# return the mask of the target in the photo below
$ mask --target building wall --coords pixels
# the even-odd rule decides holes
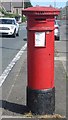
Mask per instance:
[[[1,2],[0,5],[4,7],[7,12],[9,12],[16,13],[21,15],[22,13],[21,14],[22,6],[22,2],[16,2],[18,3],[14,2]],[[18,11],[18,12],[17,13],[17,11]]]
[[[5,8],[7,12],[11,12],[12,10],[12,3],[10,2],[1,2],[1,5]]]
[[[22,9],[23,9],[23,7],[28,7],[28,5],[30,6],[31,4],[30,4],[30,0],[27,0],[29,2],[29,4],[27,4],[27,2],[24,2],[24,4],[23,4],[23,0],[14,0],[14,2],[1,2],[1,4],[6,9],[7,12],[12,12],[12,13],[16,13],[20,15],[22,15]],[[13,0],[12,0],[13,1]]]
[[[12,12],[16,14],[22,15],[22,8],[13,8]]]

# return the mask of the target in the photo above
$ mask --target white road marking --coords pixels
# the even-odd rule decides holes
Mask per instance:
[[[12,69],[18,60],[19,60],[27,46],[27,43],[26,43],[17,54],[10,63],[4,71],[0,77],[0,87],[1,87],[3,83],[9,74],[9,73]],[[66,57],[55,57],[54,60],[56,60],[65,61],[66,63]]]
[[[17,54],[10,63],[4,71],[0,77],[0,88],[7,77],[9,73],[12,69],[18,60],[19,60],[27,46],[27,43],[26,43]]]

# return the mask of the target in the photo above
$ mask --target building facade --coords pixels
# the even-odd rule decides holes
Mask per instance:
[[[14,2],[0,2],[1,6],[3,6],[7,12],[9,12],[17,14],[22,15],[22,9],[26,8],[27,7],[31,6],[30,0],[27,0],[27,2],[22,2],[25,0],[13,0],[15,1],[11,0]]]

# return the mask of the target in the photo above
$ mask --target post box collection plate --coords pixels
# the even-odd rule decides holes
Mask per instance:
[[[45,32],[35,32],[35,47],[45,47]]]

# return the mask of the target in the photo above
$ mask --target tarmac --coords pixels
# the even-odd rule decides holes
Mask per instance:
[[[25,50],[23,54],[20,59],[19,59],[10,73],[10,76],[8,76],[6,81],[4,83],[2,87],[2,120],[13,120],[11,119],[15,120],[15,119],[17,120],[25,118],[30,118],[29,117],[27,114],[28,117],[26,117],[26,114],[29,113],[28,109],[26,105],[26,95],[27,79],[27,50]],[[63,65],[62,61],[61,61],[57,59],[56,61],[55,59],[55,90],[56,88],[55,95],[55,114],[58,114],[66,118],[66,72]],[[55,57],[57,57],[57,53],[56,52]],[[36,120],[38,118],[34,119]],[[7,86],[7,90],[6,88]]]

